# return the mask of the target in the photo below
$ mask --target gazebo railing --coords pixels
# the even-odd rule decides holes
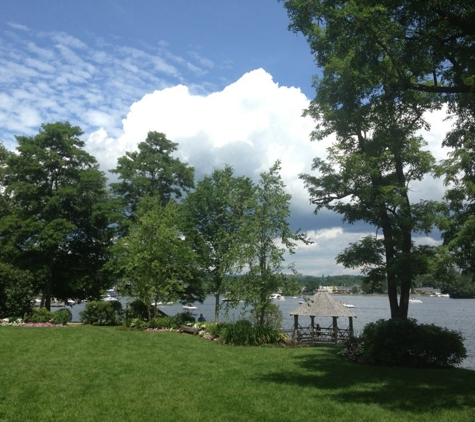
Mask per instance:
[[[324,343],[343,344],[351,335],[350,328],[344,329],[337,328],[336,333],[336,339],[335,336],[335,330],[333,326],[325,327],[318,327],[310,325],[306,327],[303,327],[299,324],[297,328],[281,330],[286,334],[289,341],[300,344],[313,344]]]

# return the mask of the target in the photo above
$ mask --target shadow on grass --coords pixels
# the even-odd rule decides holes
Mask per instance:
[[[402,410],[417,413],[424,413],[428,411],[475,408],[475,372],[463,369],[417,369],[371,366],[352,363],[335,355],[342,349],[327,346],[308,348],[308,354],[294,357],[297,367],[294,372],[279,372],[266,374],[256,378],[260,382],[267,382],[281,384],[294,384],[301,387],[313,387],[319,390],[319,394],[322,398],[326,395],[333,400],[345,403],[364,404],[375,404],[391,411]]]

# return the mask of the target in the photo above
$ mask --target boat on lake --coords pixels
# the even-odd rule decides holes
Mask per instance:
[[[185,310],[196,310],[197,308],[196,306],[189,304],[188,305],[184,305],[183,308]]]
[[[269,299],[274,300],[278,300],[285,301],[285,297],[279,293],[274,293],[269,296]]]
[[[413,297],[414,298],[410,298],[409,301],[409,303],[424,303],[419,299],[417,299]]]

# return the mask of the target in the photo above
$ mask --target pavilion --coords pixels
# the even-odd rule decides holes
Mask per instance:
[[[354,335],[353,320],[356,316],[343,304],[334,299],[331,294],[324,292],[317,292],[316,294],[300,305],[293,311],[289,314],[294,316],[294,324],[292,332],[292,341],[299,343],[332,343],[337,344],[342,343],[350,337]],[[315,317],[332,317],[332,324],[328,327],[319,327],[315,325]],[[347,328],[343,329],[338,326],[338,317],[349,317],[349,324]],[[310,317],[310,325],[303,327],[299,324],[299,317]]]

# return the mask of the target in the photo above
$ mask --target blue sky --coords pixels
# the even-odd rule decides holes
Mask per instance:
[[[16,147],[15,135],[35,135],[43,122],[68,121],[83,128],[87,150],[96,157],[105,172],[115,167],[117,158],[136,148],[150,130],[162,132],[179,145],[178,156],[196,168],[197,179],[226,164],[234,165],[236,174],[256,178],[279,158],[282,162],[282,175],[292,198],[292,227],[305,230],[315,243],[299,248],[291,258],[298,270],[306,274],[323,275],[357,273],[335,265],[334,257],[349,244],[368,234],[368,228],[362,225],[342,226],[339,216],[324,212],[315,216],[298,174],[311,172],[311,159],[324,154],[332,139],[317,143],[309,142],[309,135],[316,122],[301,116],[313,95],[312,76],[318,72],[304,38],[289,31],[286,11],[278,0],[26,0],[0,0],[0,139],[11,151]],[[438,114],[430,119],[433,123],[431,131],[425,135],[433,150],[442,157],[439,146],[447,127]],[[440,196],[441,184],[430,181],[414,189],[416,197]],[[428,237],[427,243],[436,242]]]

